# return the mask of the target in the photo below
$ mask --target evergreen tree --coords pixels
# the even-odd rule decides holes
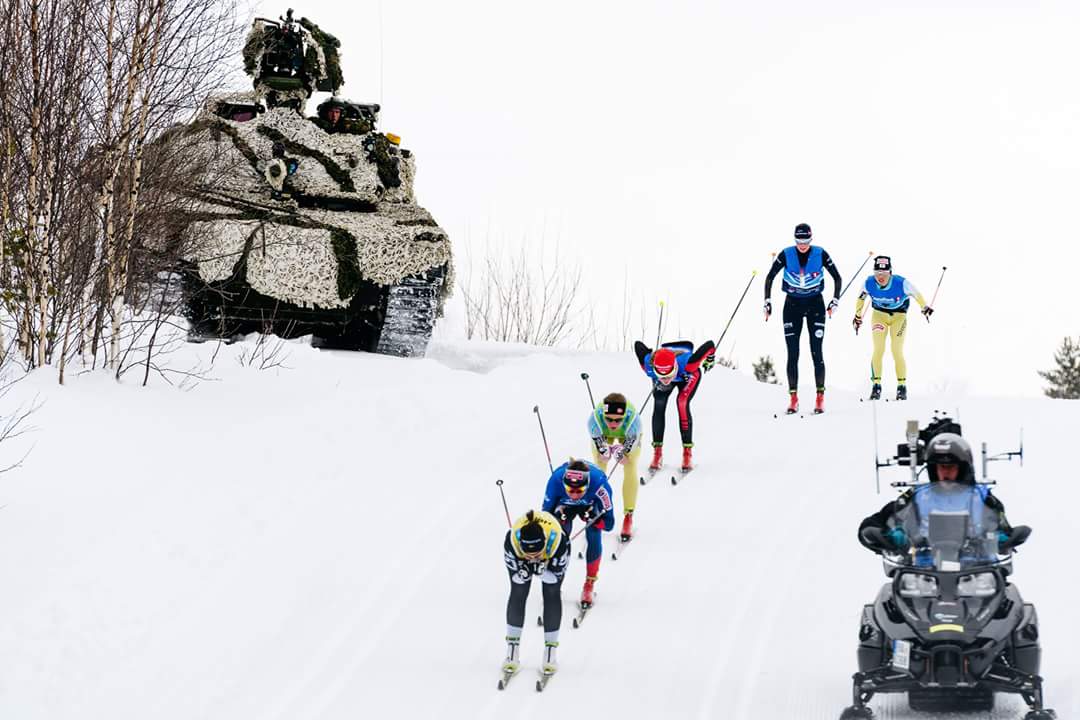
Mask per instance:
[[[1051,398],[1062,399],[1080,399],[1080,340],[1074,342],[1071,338],[1065,337],[1055,356],[1056,368],[1048,371],[1039,371],[1039,375],[1051,385],[1044,389],[1044,393]]]
[[[767,355],[761,357],[752,366],[755,379],[761,382],[771,384],[778,384],[778,380],[776,374],[772,357]]]

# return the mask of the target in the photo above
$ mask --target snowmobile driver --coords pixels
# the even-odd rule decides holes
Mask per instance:
[[[504,673],[515,674],[520,668],[519,649],[524,623],[527,599],[533,577],[539,576],[542,582],[545,643],[543,670],[547,674],[557,670],[556,651],[562,615],[561,587],[569,561],[570,543],[556,519],[550,513],[531,510],[518,520],[507,533],[504,542],[504,559],[510,578],[510,592],[506,612],[508,653],[502,668]]]
[[[859,527],[858,537],[861,544],[876,553],[884,551],[905,553],[915,546],[917,566],[923,559],[918,551],[924,547],[929,534],[929,519],[932,511],[967,512],[971,520],[971,538],[982,538],[986,530],[997,530],[999,547],[1007,551],[1018,535],[1007,521],[1003,504],[992,494],[987,485],[976,484],[971,447],[966,440],[956,433],[944,432],[931,437],[927,449],[926,465],[930,482],[908,490],[896,500],[887,504],[878,512],[864,519]]]
[[[594,584],[597,579],[603,550],[601,531],[611,531],[615,524],[612,491],[604,471],[592,464],[571,458],[568,462],[555,469],[547,483],[542,509],[552,514],[559,522],[564,533],[569,536],[574,517],[580,517],[586,524],[586,577],[580,601],[581,608],[591,607],[594,600]]]
[[[622,393],[611,393],[604,398],[602,403],[595,408],[588,421],[588,430],[593,443],[593,458],[596,466],[604,466],[613,458],[623,467],[623,481],[622,490],[624,517],[620,537],[624,542],[632,537],[632,519],[636,503],[638,484],[637,464],[641,450],[639,440],[642,426],[636,409]]]
[[[692,469],[693,425],[690,403],[700,383],[703,373],[709,371],[715,364],[715,344],[709,339],[694,351],[692,342],[686,341],[664,343],[655,352],[640,341],[635,342],[635,352],[641,368],[653,382],[652,396],[654,403],[652,418],[652,430],[654,455],[649,468],[655,473],[662,465],[662,451],[666,420],[666,406],[673,389],[678,388],[678,413],[683,446],[682,469],[685,473]]]

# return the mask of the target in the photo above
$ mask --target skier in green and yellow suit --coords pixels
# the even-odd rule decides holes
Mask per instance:
[[[910,305],[910,298],[914,298],[922,308],[923,315],[929,320],[933,310],[912,283],[903,277],[892,273],[891,259],[886,256],[877,256],[874,261],[874,275],[866,279],[863,290],[857,299],[853,324],[857,334],[863,322],[862,316],[866,299],[870,298],[873,309],[871,317],[873,344],[873,352],[871,364],[872,380],[871,400],[880,399],[883,361],[886,338],[891,338],[891,347],[897,379],[897,400],[906,400],[906,363],[903,350],[907,327],[907,311]]]
[[[626,541],[632,537],[632,518],[636,503],[638,484],[637,462],[640,455],[640,441],[641,426],[636,408],[620,393],[611,393],[604,398],[602,403],[595,408],[589,419],[588,429],[594,445],[593,450],[594,463],[603,469],[614,456],[623,467],[623,481],[622,490],[624,517],[619,539]]]

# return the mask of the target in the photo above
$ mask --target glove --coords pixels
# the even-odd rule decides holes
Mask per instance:
[[[596,442],[596,448],[599,455],[604,458],[608,458],[611,453],[611,446],[601,440],[597,439]]]
[[[860,316],[856,315],[854,318],[852,323],[856,334],[858,334],[862,324],[863,324],[863,320]]]
[[[926,318],[928,322],[930,318],[934,311],[932,307],[927,306],[922,309],[922,313]]]
[[[580,515],[581,519],[587,524],[588,524],[599,515],[593,505],[590,505],[585,507],[581,510]]]
[[[705,373],[712,369],[715,365],[715,354],[707,356],[702,363],[702,368]]]
[[[830,319],[835,311],[838,307],[839,303],[837,298],[833,298],[829,303],[827,307],[827,314]]]
[[[552,510],[552,515],[558,520],[561,525],[566,525],[571,519],[565,506],[559,505]]]
[[[765,320],[767,321],[771,315],[772,311],[772,305],[770,299],[766,299],[764,305]]]
[[[910,548],[910,542],[906,533],[903,528],[898,527],[890,530],[884,534],[885,539],[890,542],[896,550],[903,552]]]

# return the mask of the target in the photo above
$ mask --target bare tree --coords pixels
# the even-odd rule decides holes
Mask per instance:
[[[466,332],[468,337],[507,342],[518,342],[542,346],[554,346],[572,339],[575,332],[588,327],[588,322],[583,320],[584,302],[580,287],[582,274],[580,267],[561,261],[557,250],[552,260],[545,259],[542,246],[534,258],[524,247],[514,256],[505,251],[505,246],[500,246],[481,259],[479,271],[475,269],[470,258],[460,286],[466,307]]]
[[[171,125],[189,116],[209,93],[220,90],[230,74],[228,61],[242,37],[232,0],[0,0],[5,20],[0,38],[0,211],[0,333],[14,332],[20,359],[29,368],[56,362],[62,383],[67,363],[75,356],[95,365],[99,359],[120,374],[122,358],[132,355],[124,340],[139,343],[143,332],[125,324],[137,311],[162,313],[174,309],[164,302],[136,307],[149,278],[163,277],[182,254],[170,232],[184,212],[185,189],[197,181],[190,159],[155,142]]]

